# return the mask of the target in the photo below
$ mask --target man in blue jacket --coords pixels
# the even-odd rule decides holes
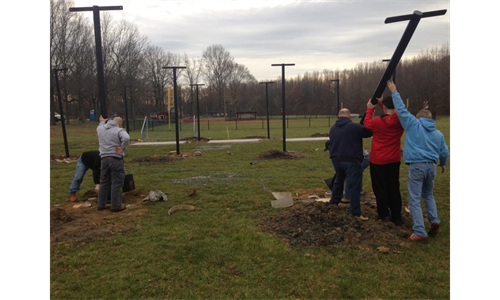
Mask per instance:
[[[401,124],[406,133],[403,155],[405,163],[409,165],[407,182],[409,199],[409,206],[413,221],[413,234],[407,239],[415,241],[427,239],[427,235],[432,236],[436,235],[440,226],[440,220],[438,216],[436,204],[433,194],[434,182],[436,175],[436,165],[438,161],[443,173],[448,159],[448,148],[444,139],[444,135],[440,131],[436,129],[435,122],[432,118],[432,113],[428,110],[424,109],[419,111],[416,116],[411,115],[407,110],[393,82],[389,80],[387,85],[392,94],[394,105]],[[421,195],[424,200],[428,218],[431,224],[430,231],[426,233],[420,201]]]
[[[329,133],[330,141],[330,156],[337,175],[332,190],[331,204],[339,204],[343,194],[343,184],[346,180],[346,194],[350,195],[350,213],[364,221],[369,219],[361,215],[360,197],[362,185],[362,168],[361,163],[364,159],[362,138],[370,137],[373,135],[371,131],[358,124],[351,121],[350,111],[345,108],[339,111],[339,118],[336,123],[332,126]]]

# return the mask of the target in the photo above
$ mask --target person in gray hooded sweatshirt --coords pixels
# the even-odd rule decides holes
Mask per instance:
[[[101,159],[101,182],[98,197],[98,210],[105,210],[106,201],[111,188],[111,212],[118,212],[126,209],[122,204],[121,194],[120,190],[124,183],[125,175],[124,163],[123,158],[125,154],[124,150],[126,149],[129,143],[130,139],[129,135],[126,130],[122,128],[123,121],[120,117],[116,117],[112,120],[108,120],[100,116],[100,123],[97,128],[97,132],[99,141],[99,152]]]

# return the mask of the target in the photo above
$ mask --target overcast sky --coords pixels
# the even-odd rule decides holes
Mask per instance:
[[[136,24],[142,34],[146,35],[151,43],[171,52],[180,54],[187,53],[190,58],[199,58],[209,45],[220,44],[231,53],[237,62],[245,65],[258,80],[273,79],[281,75],[280,67],[270,67],[274,63],[295,63],[296,67],[286,67],[286,77],[326,69],[341,69],[353,67],[360,62],[373,62],[391,57],[408,22],[383,24],[386,17],[409,14],[416,10],[423,12],[444,9],[449,10],[445,16],[422,19],[403,57],[408,58],[424,50],[450,43],[450,1],[423,0],[373,1],[289,1],[224,1],[120,0],[75,0],[75,7],[98,5],[100,6],[123,5],[123,11],[111,11],[115,20],[124,18]]]

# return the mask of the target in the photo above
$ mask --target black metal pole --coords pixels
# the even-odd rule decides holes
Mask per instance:
[[[392,77],[392,81],[396,84],[396,74],[397,66],[394,70]],[[381,61],[386,62],[390,62],[390,59],[384,59]]]
[[[175,114],[176,134],[176,151],[177,155],[180,155],[179,136],[179,129],[178,114],[177,91],[177,69],[184,69],[187,67],[178,66],[174,66],[172,67],[163,67],[163,69],[173,69],[174,89],[174,106]]]
[[[409,21],[407,26],[399,43],[398,44],[392,57],[390,60],[385,72],[382,76],[377,87],[374,92],[371,98],[371,101],[374,105],[378,103],[377,98],[381,97],[386,87],[388,81],[391,77],[398,64],[416,29],[421,19],[424,18],[438,16],[446,14],[447,10],[441,10],[422,13],[422,12],[416,10],[412,13],[414,14],[398,16],[386,18],[385,24],[396,22],[405,21]],[[360,122],[362,124],[364,120],[365,115],[364,114]]]
[[[446,10],[442,10],[438,11],[435,11],[423,13],[419,11],[414,11],[414,13],[410,15],[399,16],[387,18],[385,21],[386,24],[396,22],[402,21],[409,20],[408,24],[399,43],[396,48],[395,52],[390,60],[386,70],[383,75],[371,99],[373,104],[377,104],[376,98],[381,97],[386,86],[387,82],[391,77],[398,64],[418,25],[422,17],[423,18],[444,15],[446,12]]]
[[[98,96],[100,104],[100,115],[107,119],[106,89],[102,51],[102,42],[100,22],[100,11],[105,10],[123,10],[123,6],[110,6],[100,7],[96,5],[92,7],[83,7],[75,8],[73,7],[69,9],[70,12],[93,11],[94,29],[95,36],[96,54],[97,73],[98,81]]]
[[[190,87],[196,86],[196,102],[197,118],[198,136],[198,141],[200,141],[201,140],[200,135],[200,117],[199,100],[199,86],[203,86],[205,84],[191,84]]]
[[[58,97],[59,107],[61,119],[60,121],[62,126],[64,142],[66,155],[66,158],[69,158],[69,151],[67,137],[65,125],[65,120],[62,102],[62,99],[60,90],[58,72],[61,71],[66,71],[67,69],[68,68],[65,68],[61,69],[55,69],[53,70],[55,75],[56,85]]]
[[[268,84],[271,84],[275,82],[269,81],[267,82],[261,82],[258,84],[265,84],[266,88],[265,92],[266,94],[266,106],[267,124],[267,138],[270,139],[270,126],[269,113],[269,109],[268,92]]]
[[[286,119],[285,100],[285,66],[295,66],[295,64],[287,64],[283,63],[281,64],[273,64],[270,66],[281,66],[282,68],[282,117],[283,137],[283,152],[286,152],[286,123],[285,117]]]
[[[126,88],[129,87],[131,88],[133,86],[124,86],[124,101],[125,109],[126,127],[127,132],[128,134],[130,130],[129,125],[128,110],[128,106],[126,92]]]
[[[340,90],[339,79],[333,79],[329,81],[335,82],[337,83],[337,87],[336,91],[337,97],[337,115],[338,117],[338,113],[340,110]]]

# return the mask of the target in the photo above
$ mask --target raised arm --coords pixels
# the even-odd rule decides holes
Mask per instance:
[[[403,128],[406,130],[409,128],[418,124],[418,122],[415,116],[408,112],[405,106],[401,97],[396,88],[396,86],[390,79],[387,83],[387,85],[389,89],[392,93],[393,102],[399,119]]]

